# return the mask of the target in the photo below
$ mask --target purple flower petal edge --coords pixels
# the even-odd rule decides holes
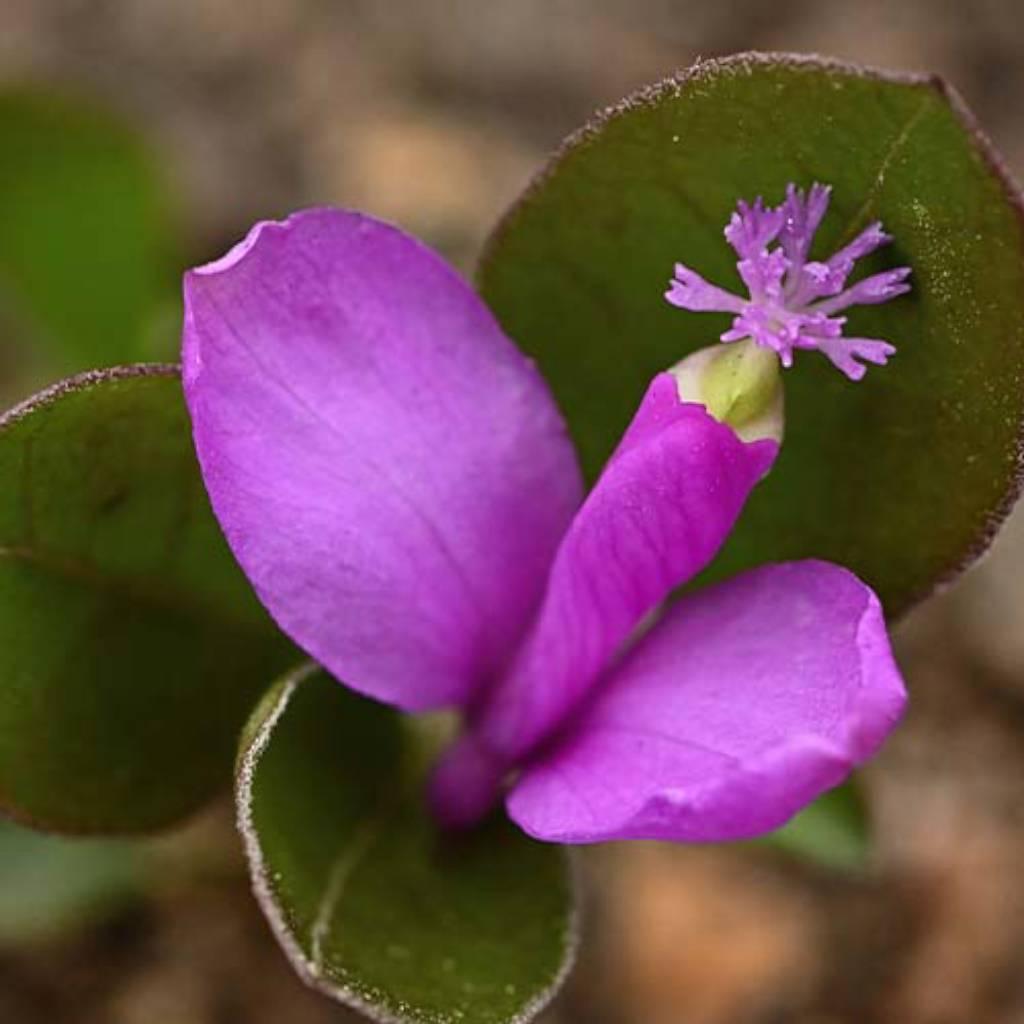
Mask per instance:
[[[236,557],[276,622],[307,652],[354,690],[414,710],[467,702],[517,645],[538,602],[552,556],[581,499],[582,482],[564,424],[540,375],[503,334],[479,298],[436,254],[396,229],[359,214],[322,208],[258,226],[228,256],[186,275],[183,378],[199,459],[212,506]]]
[[[675,378],[666,372],[655,377],[631,425],[566,534],[555,557],[536,622],[508,668],[472,709],[467,734],[442,762],[432,785],[433,803],[444,821],[461,824],[478,816],[497,795],[497,785],[510,768],[527,756],[574,712],[642,620],[674,590],[706,566],[730,532],[751,490],[770,468],[779,448],[773,439],[743,443],[730,428],[713,419],[700,404],[680,402]]]
[[[744,839],[772,830],[875,753],[902,714],[907,696],[891,651],[880,606],[872,591],[845,569],[828,563],[809,561],[763,567],[682,599],[613,673],[578,719],[525,769],[506,801],[511,817],[536,839],[570,843],[643,838],[689,841]]]

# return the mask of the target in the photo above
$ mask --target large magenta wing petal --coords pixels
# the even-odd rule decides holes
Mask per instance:
[[[507,658],[535,610],[554,551],[581,498],[581,484],[575,456],[552,398],[535,369],[515,348],[471,289],[434,253],[396,229],[358,214],[326,209],[303,212],[282,223],[261,223],[226,258],[187,274],[183,356],[185,389],[206,486],[229,543],[260,597],[285,632],[340,679],[363,693],[411,710],[462,702]]]
[[[485,708],[476,730],[486,749],[515,760],[558,727],[641,620],[675,588],[688,580],[709,562],[728,535],[753,486],[768,470],[779,448],[775,441],[742,442],[731,429],[712,418],[701,405],[680,402],[675,379],[668,372],[655,378],[631,426],[571,526],[556,556],[539,617],[522,651]]]
[[[902,714],[906,694],[890,649],[882,613],[875,595],[850,572],[828,563],[810,561],[764,567],[685,598],[643,639],[568,731],[525,771],[507,800],[510,814],[530,835],[550,841],[581,843],[630,838],[706,841],[740,839],[772,830],[874,753]]]

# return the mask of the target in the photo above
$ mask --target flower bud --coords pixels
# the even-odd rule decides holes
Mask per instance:
[[[783,399],[779,359],[775,352],[748,339],[727,345],[716,344],[693,353],[672,368],[681,401],[701,403],[714,418],[730,426],[745,442],[769,438],[781,442],[784,424]]]

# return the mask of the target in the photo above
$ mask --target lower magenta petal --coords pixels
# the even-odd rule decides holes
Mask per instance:
[[[683,599],[637,646],[567,730],[525,769],[507,800],[509,813],[529,835],[568,844],[640,838],[701,842],[748,838],[774,829],[876,752],[901,715],[907,696],[891,651],[881,608],[872,591],[848,571],[828,563],[809,561],[763,567]]]

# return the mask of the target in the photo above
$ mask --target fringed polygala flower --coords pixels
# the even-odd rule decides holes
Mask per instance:
[[[413,712],[452,706],[463,711],[464,731],[435,770],[429,796],[440,821],[453,826],[474,823],[504,795],[510,816],[534,837],[568,843],[642,837],[684,840],[730,840],[771,830],[874,753],[899,716],[906,700],[878,601],[866,585],[840,566],[817,561],[769,565],[686,595],[657,617],[667,596],[710,563],[779,450],[776,394],[760,370],[749,394],[728,385],[727,413],[712,415],[717,403],[684,400],[695,365],[657,375],[597,483],[585,498],[575,454],[549,389],[469,287],[430,250],[393,228],[354,213],[318,209],[257,226],[228,256],[187,275],[183,378],[198,452],[212,504],[238,561],[281,628],[340,680],[363,694]],[[763,246],[785,229],[779,217],[755,205],[734,232],[763,300],[733,305],[738,317],[767,319],[757,339],[791,339],[772,348],[822,346],[850,255],[824,265],[804,263],[809,227],[787,229],[782,257],[760,257]],[[836,296],[831,305],[806,312],[826,286]],[[824,208],[820,192],[812,192],[807,224]],[[771,275],[752,266],[772,259]],[[792,281],[780,285],[783,258]]]
[[[741,201],[723,234],[738,256],[737,270],[750,295],[746,300],[711,284],[685,265],[679,262],[666,297],[672,304],[687,310],[734,313],[733,327],[720,336],[723,343],[751,339],[755,345],[776,352],[784,366],[790,367],[795,349],[818,349],[849,377],[857,381],[865,374],[864,362],[883,365],[896,350],[888,342],[876,339],[842,337],[846,318],[834,315],[851,306],[882,303],[908,291],[910,268],[902,267],[878,273],[846,286],[857,260],[892,241],[877,221],[825,261],[808,260],[812,241],[829,205],[830,187],[814,183],[807,194],[790,184],[783,204],[766,209],[760,196],[752,205]]]

